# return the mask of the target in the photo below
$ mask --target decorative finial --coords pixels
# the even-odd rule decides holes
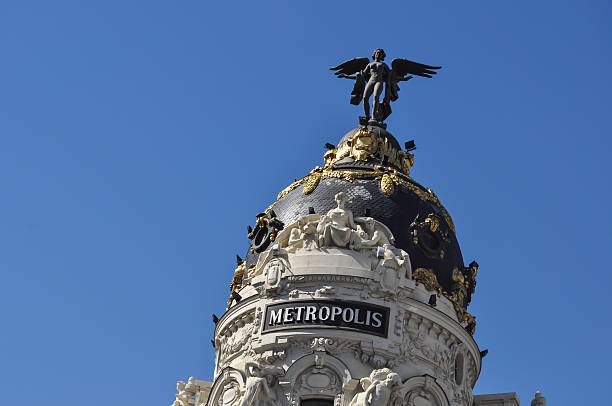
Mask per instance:
[[[350,60],[330,69],[334,71],[336,76],[340,78],[355,79],[355,84],[351,93],[350,103],[354,105],[359,105],[363,99],[365,118],[362,120],[374,125],[381,125],[386,118],[392,113],[390,102],[398,100],[399,82],[411,80],[414,76],[405,76],[410,74],[430,78],[438,72],[434,70],[442,68],[419,63],[404,59],[396,58],[391,63],[391,68],[383,62],[386,56],[384,50],[379,48],[374,51],[371,63],[368,58],[363,57]],[[373,113],[370,115],[370,104],[369,100],[373,95]],[[383,91],[383,85],[385,92],[384,99],[380,103],[380,97]]]
[[[531,406],[546,406],[546,398],[545,398],[542,396],[540,391],[536,391],[535,396],[531,403]]]

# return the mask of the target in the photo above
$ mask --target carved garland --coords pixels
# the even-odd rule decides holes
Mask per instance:
[[[258,316],[254,310],[243,315],[239,318],[233,321],[219,334],[217,338],[220,344],[219,369],[225,367],[237,355],[251,353],[252,336],[259,324],[261,317],[261,311]]]

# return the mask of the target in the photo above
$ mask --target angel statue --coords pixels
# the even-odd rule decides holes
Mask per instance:
[[[363,100],[365,119],[381,123],[392,113],[390,102],[398,100],[399,82],[411,80],[414,76],[405,76],[410,74],[430,78],[438,72],[434,70],[442,68],[419,63],[404,59],[396,58],[391,63],[391,68],[383,62],[386,56],[384,50],[379,48],[373,52],[372,61],[364,57],[352,59],[330,69],[334,71],[335,75],[340,78],[346,78],[355,80],[355,84],[351,93],[350,103],[357,106]],[[374,95],[373,106],[373,113],[370,117],[370,105],[369,98]],[[383,90],[385,84],[385,94],[381,104],[380,99]]]

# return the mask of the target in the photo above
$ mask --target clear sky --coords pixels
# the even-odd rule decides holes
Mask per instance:
[[[444,67],[437,77],[404,83],[388,128],[402,142],[415,138],[417,148],[413,179],[435,190],[454,219],[466,264],[475,258],[481,266],[470,311],[479,319],[475,338],[482,349],[489,349],[475,393],[517,392],[527,406],[536,390],[541,390],[552,406],[606,403],[600,397],[609,396],[612,270],[609,264],[612,195],[610,178],[612,65],[612,4],[608,1],[300,1],[22,1],[3,1],[0,9],[0,403],[6,405],[171,405],[177,379],[211,379],[213,362],[211,313],[222,314],[237,255],[246,253],[246,228],[283,188],[321,163],[324,142],[336,143],[346,131],[356,126],[361,109],[348,104],[351,82],[334,78],[327,68],[352,57],[369,56],[374,48],[384,47],[389,58],[402,57]]]

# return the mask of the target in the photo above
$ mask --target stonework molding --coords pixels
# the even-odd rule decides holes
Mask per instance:
[[[339,406],[343,405],[345,400],[343,392],[347,389],[352,389],[356,386],[356,382],[352,377],[349,368],[339,359],[323,351],[315,351],[312,353],[304,356],[298,359],[291,364],[286,372],[284,381],[278,383],[288,395],[289,404],[293,406],[299,406],[299,399],[306,399],[315,397],[333,399],[335,406]]]
[[[265,280],[263,288],[263,296],[268,296],[280,293],[283,289],[281,283],[285,275],[290,269],[289,262],[285,258],[279,257],[273,257],[265,266],[263,273]]]
[[[451,406],[443,389],[436,383],[436,379],[428,375],[413,377],[407,380],[401,385],[400,394],[403,401],[402,405],[409,406]]]
[[[246,380],[246,378],[243,372],[233,368],[230,367],[223,369],[215,381],[211,389],[207,404],[207,406],[236,406],[238,405],[244,391],[244,387]]]
[[[256,318],[256,309],[251,310],[230,321],[225,327],[217,336],[216,344],[219,349],[218,360],[218,370],[227,366],[236,356],[251,354],[252,336],[255,330],[259,326],[261,317],[261,311]]]
[[[520,402],[518,398],[516,393],[512,392],[510,393],[502,393],[494,394],[478,395],[474,396],[473,403],[474,406],[519,406]]]
[[[347,354],[374,368],[392,367],[398,363],[397,354],[388,351],[374,350],[373,341],[368,341],[338,337],[330,338],[332,337],[288,337],[285,344],[289,349],[318,352],[324,352],[338,356],[338,355]]]

